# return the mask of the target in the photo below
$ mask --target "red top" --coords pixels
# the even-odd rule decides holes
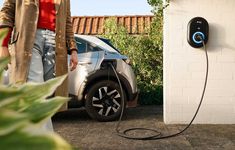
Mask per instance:
[[[38,28],[47,29],[52,30],[50,31],[55,31],[55,24],[56,16],[55,5],[54,0],[40,0],[39,3],[39,15],[38,24]],[[9,40],[11,35],[12,29],[9,27],[0,27],[0,33],[2,32],[1,29],[4,28],[9,28],[9,29],[8,33],[0,37],[0,42],[1,40],[0,46],[5,47],[9,46],[8,45]]]
[[[47,29],[52,30],[50,31],[55,31],[55,27],[56,13],[54,0],[39,0],[39,15],[38,24],[38,28]]]
[[[1,40],[0,46],[3,47],[8,47],[8,43],[10,39],[12,30],[12,28],[6,27],[1,28],[0,26],[0,35],[1,33],[0,42]]]

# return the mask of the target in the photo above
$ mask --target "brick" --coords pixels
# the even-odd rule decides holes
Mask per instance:
[[[172,75],[171,78],[173,80],[186,80],[191,78],[191,72],[188,72],[184,70],[180,71],[176,71],[173,73],[173,77]]]
[[[185,87],[187,88],[183,88],[183,95],[187,96],[191,95],[189,96],[197,96],[201,94],[201,89],[197,88],[192,87],[194,88],[189,88]]]
[[[206,95],[209,96],[217,96],[218,97],[223,96],[227,96],[231,97],[234,96],[235,92],[234,94],[234,89],[222,89],[224,90],[218,89],[209,89],[206,91]]]
[[[176,106],[181,105],[185,105],[183,104],[188,103],[188,96],[183,95],[181,96],[170,96],[170,99],[174,99],[170,101],[169,104],[170,105],[178,105]]]
[[[185,88],[202,88],[204,84],[204,79],[203,78],[201,79],[196,79],[198,78],[194,79],[187,80],[187,87]]]
[[[169,92],[171,96],[182,96],[183,92],[184,91],[180,88],[171,88],[171,90]]]
[[[165,123],[168,124],[174,124],[182,121],[179,120],[182,120],[182,113],[174,113],[168,116],[166,116],[164,117],[168,119],[164,120]],[[182,123],[184,123],[183,120]]]
[[[218,55],[217,58],[218,62],[228,62],[235,63],[235,55],[227,54],[221,54],[223,55]]]
[[[169,109],[170,108],[168,112],[171,113],[183,113],[183,105],[177,104],[171,105],[173,104],[169,105]]]
[[[203,101],[203,104],[208,105],[231,105],[232,101],[231,97],[227,96],[208,96],[206,95]]]
[[[171,75],[174,76],[174,73],[185,71],[187,71],[187,66],[188,64],[184,62],[173,62],[175,63],[171,63],[170,70],[171,68],[170,72],[171,70],[173,74]]]
[[[196,80],[196,79],[200,81],[204,80],[206,75],[206,71],[202,71],[204,72],[200,71],[198,72],[192,72],[191,77],[192,80]],[[202,81],[201,83],[203,83]]]
[[[212,116],[212,122],[218,124],[225,124],[223,123],[230,124],[235,124],[235,119],[233,114],[220,114],[222,113],[215,115]]]
[[[197,94],[199,95],[193,96],[189,95],[188,98],[188,104],[193,105],[198,105],[201,99],[201,94]],[[203,101],[206,101],[206,98],[204,97]]]
[[[231,105],[226,105],[222,104],[220,105],[212,105],[212,109],[213,109],[215,114],[220,115],[218,114],[223,115],[227,115],[232,114],[233,110],[233,106],[232,108]],[[235,105],[235,102],[234,103]]]
[[[213,118],[212,120],[211,115],[205,115],[201,116],[203,115],[199,113],[196,117],[193,122],[193,124],[202,124],[206,122],[212,122]],[[183,118],[181,119],[183,119],[185,124],[187,124],[191,121],[193,117],[195,112],[191,114],[183,114]]]
[[[234,68],[235,64],[235,63],[220,63],[217,65],[221,65],[221,71],[224,72],[233,72],[234,74],[235,70],[235,66]]]
[[[224,66],[220,63],[219,63],[216,61],[209,61],[209,72],[222,72],[222,70]]]
[[[221,52],[222,52],[223,55],[231,55],[235,56],[235,52],[233,48],[229,48],[223,47]],[[229,24],[228,27],[231,27]],[[233,41],[234,43],[235,41],[235,40]],[[233,21],[234,22],[235,24],[235,21]],[[232,26],[232,28],[233,28],[233,27]]]
[[[233,78],[233,73],[231,72],[210,72],[210,79],[219,80],[232,80]]]
[[[197,51],[195,50],[191,50],[191,47],[190,50],[188,50],[186,54],[187,55],[186,59],[187,57],[187,60],[189,63],[194,62],[203,62],[201,63],[206,62],[205,56],[203,51],[203,54],[202,52],[198,52],[198,49]],[[184,57],[183,61],[185,59]]]
[[[235,81],[234,79],[230,80],[226,79],[224,80],[209,80],[208,85],[208,89],[216,89],[214,88],[223,90],[230,89],[235,89]]]
[[[205,66],[206,68],[205,63],[201,62],[196,62],[194,63],[189,63],[188,66],[188,70],[193,72],[197,72],[202,71],[200,72],[205,71]]]
[[[172,88],[180,88],[187,87],[188,84],[186,80],[172,80],[170,83]]]

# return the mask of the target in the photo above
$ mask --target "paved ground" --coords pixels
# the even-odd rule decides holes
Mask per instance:
[[[81,109],[82,110],[74,110],[58,114],[53,119],[55,130],[63,137],[75,147],[84,150],[130,150],[186,150],[190,149],[197,150],[219,150],[223,149],[228,150],[235,150],[235,125],[194,125],[188,129],[185,133],[177,137],[162,140],[140,141],[129,140],[119,137],[115,133],[115,126],[116,122],[97,122],[89,118],[85,110]],[[133,108],[129,108],[126,113],[124,120],[121,125],[121,128],[124,129],[131,127],[137,127],[158,128],[164,135],[174,133],[184,128],[184,126],[180,125],[165,125],[162,120],[162,106],[143,106],[141,107]]]

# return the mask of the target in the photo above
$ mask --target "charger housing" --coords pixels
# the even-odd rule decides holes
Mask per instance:
[[[188,24],[187,39],[188,42],[192,47],[197,48],[203,47],[203,40],[205,44],[208,42],[209,34],[209,25],[206,19],[205,19],[201,17],[195,17],[190,20]]]

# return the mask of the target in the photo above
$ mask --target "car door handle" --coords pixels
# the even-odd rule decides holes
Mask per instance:
[[[88,62],[84,61],[85,62],[78,62],[78,65],[81,65],[92,64],[92,62]]]

